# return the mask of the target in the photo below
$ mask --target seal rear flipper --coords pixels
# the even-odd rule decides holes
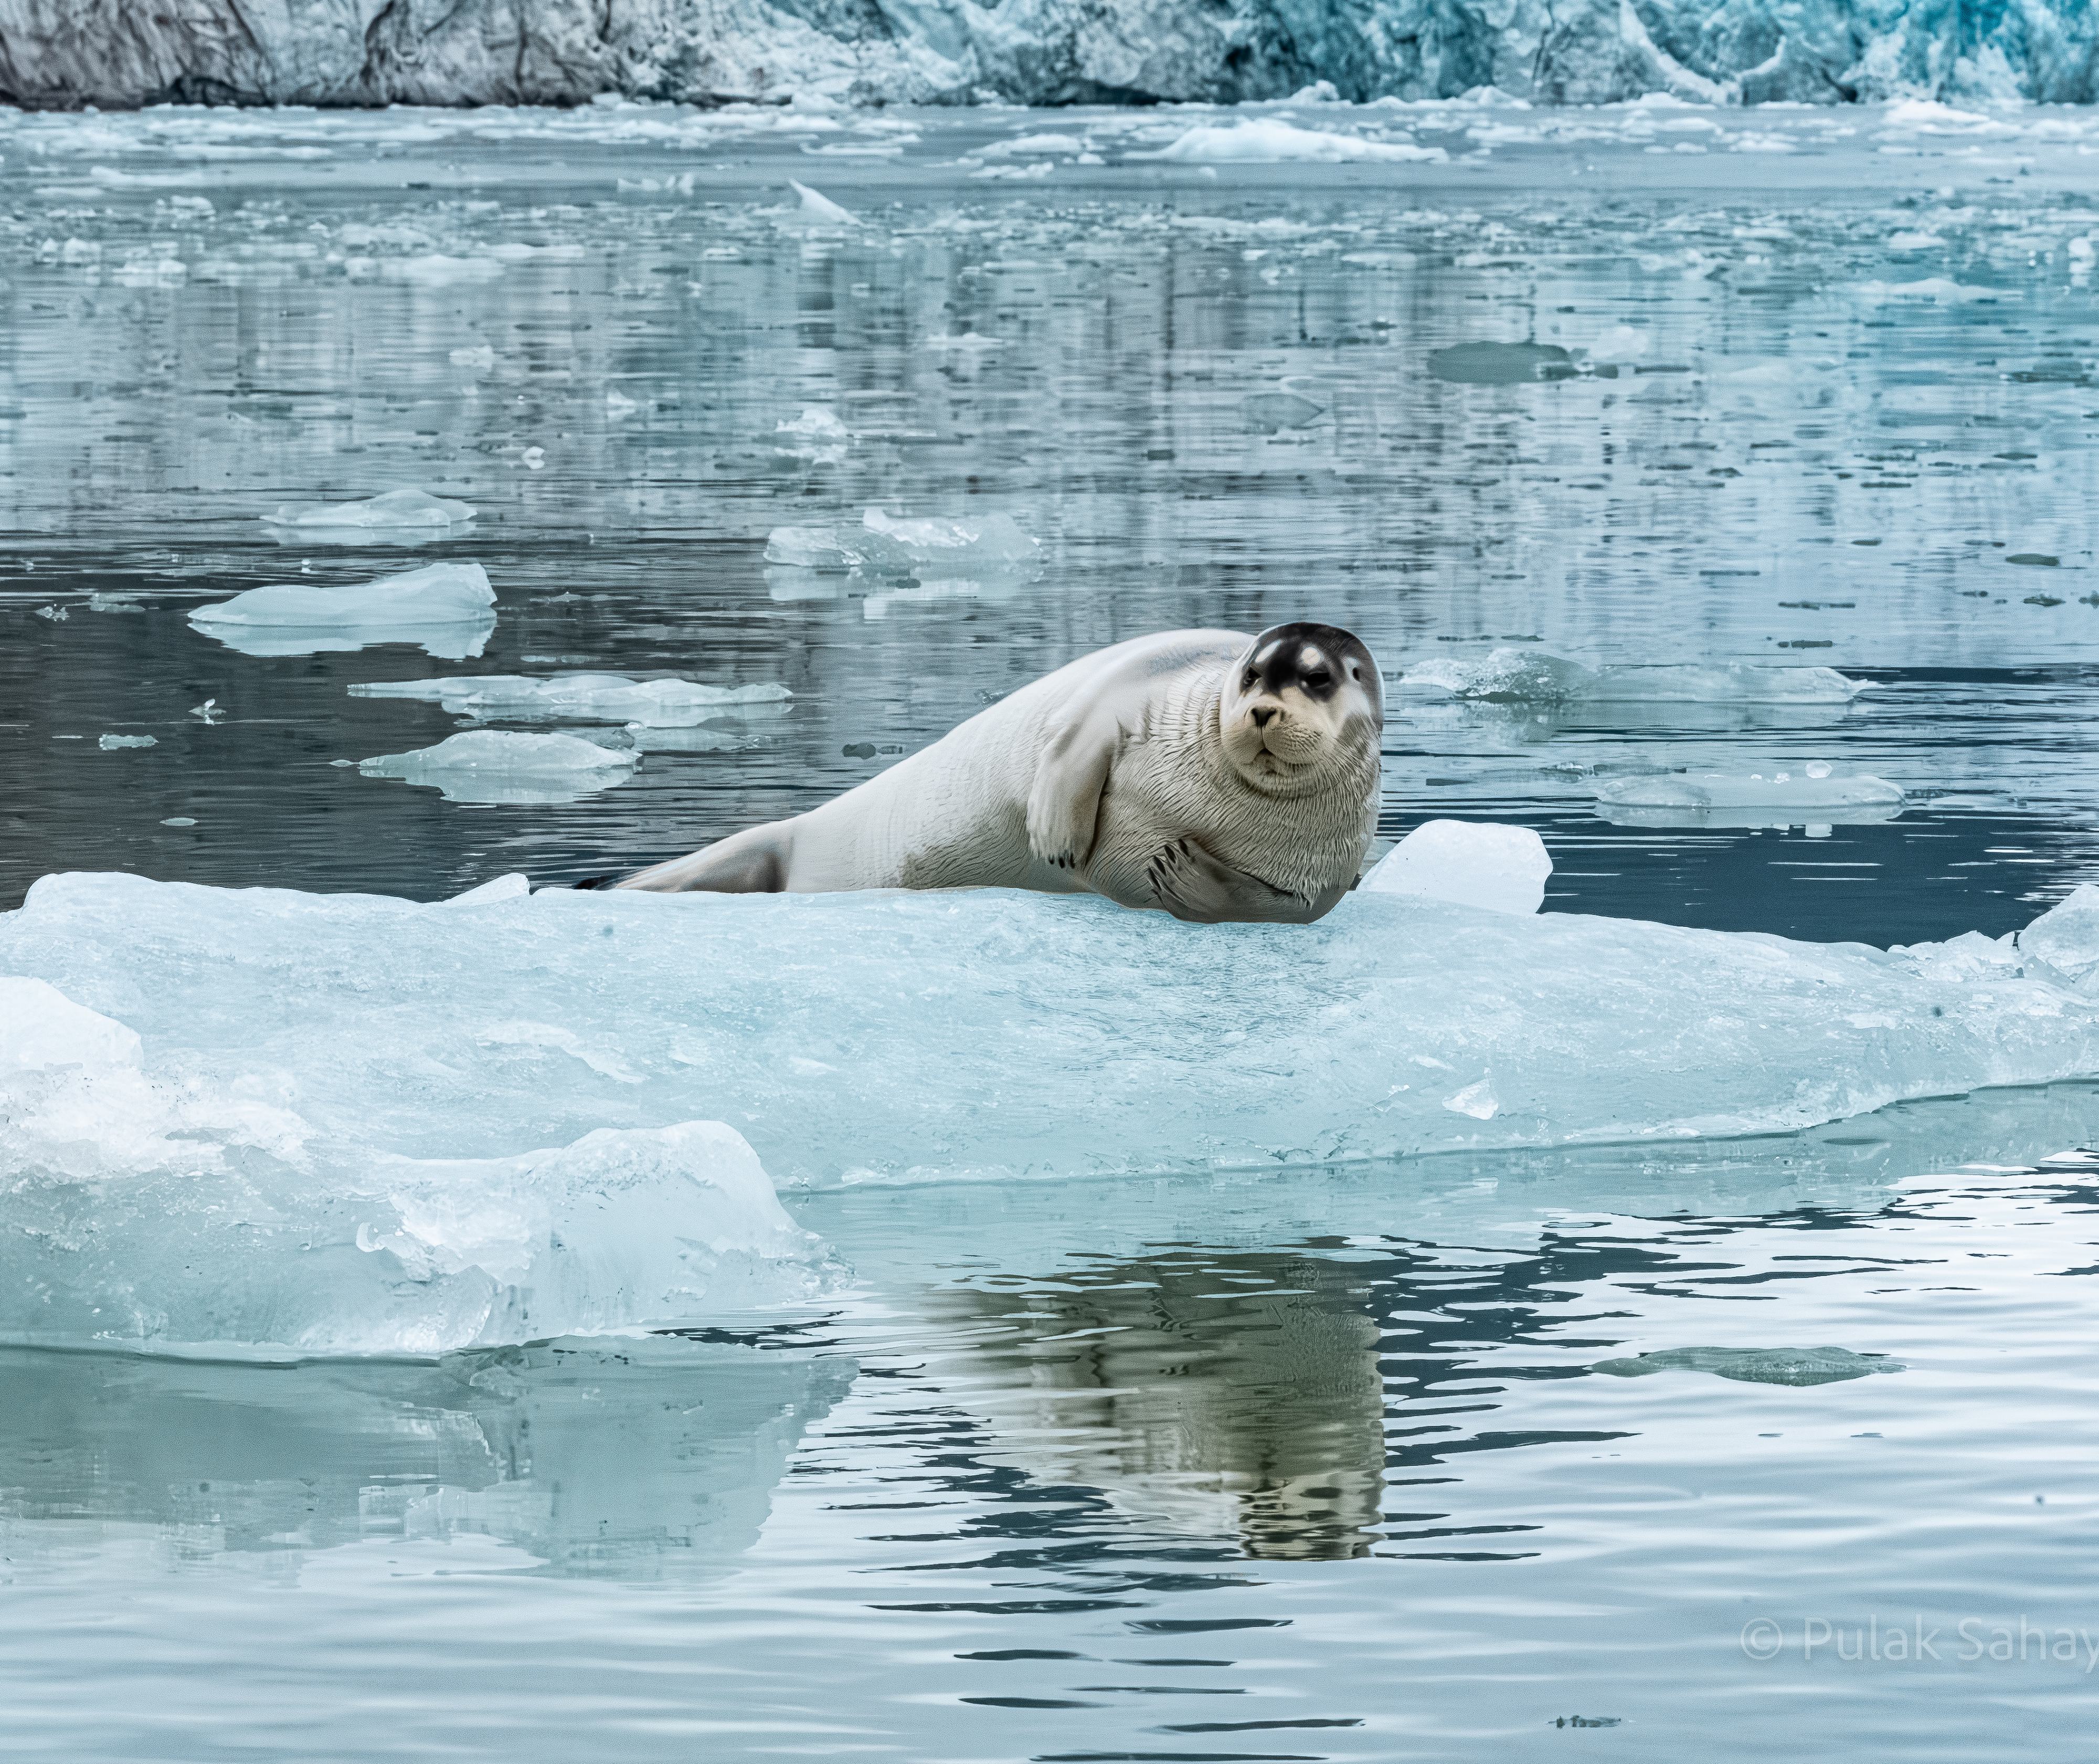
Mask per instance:
[[[613,884],[622,889],[658,892],[775,893],[786,890],[791,853],[791,836],[784,821],[750,828],[689,855],[648,868]]]

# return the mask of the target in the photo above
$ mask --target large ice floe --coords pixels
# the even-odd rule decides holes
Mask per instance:
[[[1794,767],[1771,765],[1749,773],[1689,772],[1638,775],[1603,782],[1595,792],[1600,809],[1609,820],[1627,825],[1758,827],[1800,824],[1855,824],[1891,819],[1902,812],[1907,795],[1899,784],[1869,774],[1837,772],[1827,761],[1809,761]]]
[[[360,649],[381,643],[410,642],[443,659],[460,659],[480,655],[495,625],[495,593],[484,569],[476,562],[444,562],[362,584],[334,586],[302,583],[263,586],[192,610],[189,620],[198,630],[240,652],[257,656],[284,656]]]
[[[437,497],[417,488],[402,488],[359,501],[284,505],[262,518],[272,527],[293,530],[304,542],[337,537],[344,543],[363,543],[376,536],[391,534],[425,537],[446,536],[472,523],[477,510],[463,501]]]
[[[2019,936],[1881,950],[1359,892],[1314,927],[1192,926],[1091,899],[1003,893],[743,897],[526,891],[515,879],[450,903],[156,883],[124,875],[46,877],[1,924],[0,1159],[10,1189],[0,1253],[0,1337],[234,1343],[302,1352],[406,1352],[675,1320],[812,1291],[822,1254],[785,1219],[768,1181],[820,1185],[1280,1170],[1450,1153],[1776,1133],[1859,1115],[1898,1100],[2099,1074],[2099,889],[2084,889]]]
[[[727,716],[775,713],[793,695],[777,681],[724,687],[679,678],[641,681],[609,673],[570,673],[544,677],[496,675],[356,684],[348,689],[353,696],[411,699],[440,703],[448,712],[486,720],[536,720],[543,718],[627,723],[651,729],[687,728]]]

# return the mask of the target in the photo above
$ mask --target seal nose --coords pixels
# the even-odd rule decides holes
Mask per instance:
[[[1259,707],[1249,710],[1249,716],[1256,728],[1264,730],[1278,713],[1276,707]]]

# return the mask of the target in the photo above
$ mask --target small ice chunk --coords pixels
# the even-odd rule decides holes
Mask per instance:
[[[785,527],[774,529],[768,539],[765,562],[807,569],[888,576],[915,576],[927,580],[1029,571],[1039,563],[1041,546],[1007,514],[997,513],[963,519],[891,518],[880,508],[869,508],[859,529],[840,527]]]
[[[1459,1091],[1444,1101],[1442,1106],[1447,1110],[1482,1121],[1491,1120],[1499,1111],[1499,1104],[1494,1094],[1490,1078],[1483,1078],[1477,1082]]]
[[[1428,358],[1429,373],[1437,379],[1454,384],[1508,386],[1573,377],[1577,371],[1570,352],[1560,346],[1533,342],[1474,342],[1432,350]]]
[[[846,209],[816,191],[795,180],[789,179],[790,186],[799,198],[799,216],[803,221],[823,224],[850,227],[860,225],[859,219]]]
[[[1591,695],[1599,679],[1595,672],[1576,663],[1540,651],[1507,647],[1494,650],[1484,660],[1436,655],[1407,672],[1400,681],[1402,688],[1442,690],[1461,699],[1547,704],[1569,702]]]
[[[1361,891],[1417,895],[1502,912],[1529,914],[1538,911],[1553,865],[1540,836],[1529,827],[1438,819],[1423,823],[1401,841],[1362,880]]]
[[[775,427],[783,452],[821,464],[836,464],[843,459],[851,439],[849,431],[834,411],[823,407],[804,406],[796,418],[781,420]]]
[[[362,501],[334,504],[285,504],[261,518],[267,524],[318,533],[331,529],[447,531],[473,520],[476,510],[465,502],[437,497],[417,488],[400,488]]]
[[[189,827],[197,825],[196,818],[191,817],[175,816],[164,818],[160,824],[171,827]]]
[[[1302,128],[1274,117],[1260,117],[1227,126],[1199,125],[1157,152],[1129,154],[1129,157],[1199,164],[1366,161],[1441,163],[1448,160],[1446,149]]]
[[[449,712],[485,720],[577,719],[667,728],[693,726],[707,719],[779,704],[792,698],[789,688],[772,681],[726,688],[675,677],[643,681],[614,674],[576,673],[541,677],[503,675],[447,677],[433,680],[354,684],[348,689],[352,696],[437,701]]]
[[[451,897],[445,904],[454,906],[484,904],[528,897],[531,891],[528,877],[523,872],[512,872],[492,879]]]
[[[448,359],[452,364],[471,368],[484,370],[493,368],[496,359],[492,346],[484,344],[455,348],[450,351]]]
[[[1648,352],[1652,340],[1648,333],[1633,326],[1620,324],[1608,327],[1589,346],[1587,352],[1591,361],[1604,364],[1626,364],[1638,361]]]
[[[359,768],[364,775],[436,787],[448,800],[503,805],[566,801],[625,781],[638,761],[631,751],[610,749],[576,735],[476,730],[462,733],[428,748],[365,759]]]
[[[446,562],[365,583],[331,587],[307,583],[263,586],[191,611],[189,621],[204,633],[248,655],[283,655],[360,649],[371,644],[401,641],[417,642],[430,654],[451,659],[479,654],[495,624],[495,595],[486,572],[478,563]]]
[[[148,747],[157,745],[156,738],[151,735],[138,735],[105,733],[99,737],[98,745],[102,751]]]
[[[213,725],[224,719],[226,712],[217,706],[216,698],[209,698],[198,706],[191,708],[187,714],[198,718],[208,725]]]
[[[2083,883],[2063,900],[2018,933],[2016,944],[2021,954],[2037,958],[2066,977],[2082,983],[2099,965],[2099,886]]]
[[[1798,776],[1784,765],[1772,765],[1750,773],[1686,772],[1618,778],[1598,785],[1595,799],[1606,810],[1637,812],[1644,817],[1692,817],[1691,824],[1713,824],[1714,816],[1746,813],[1758,818],[1742,824],[1767,824],[1776,814],[1829,823],[1890,818],[1903,808],[1906,796],[1900,786],[1869,774]],[[1638,825],[1688,824],[1678,819],[1643,818]],[[1718,824],[1738,824],[1723,818]]]
[[[1287,391],[1264,391],[1247,395],[1241,406],[1248,426],[1261,433],[1272,434],[1286,429],[1300,429],[1309,426],[1325,412],[1325,406]]]
[[[66,621],[69,616],[68,608],[55,604],[49,604],[34,610],[37,615],[55,623]]]

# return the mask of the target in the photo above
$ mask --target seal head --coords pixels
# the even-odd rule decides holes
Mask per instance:
[[[1289,796],[1327,788],[1336,766],[1352,770],[1367,755],[1375,764],[1383,721],[1382,691],[1378,670],[1366,646],[1349,631],[1319,623],[1295,622],[1271,628],[1255,637],[1223,681],[1219,702],[1220,731],[1225,756],[1234,772],[1251,787],[1267,796]]]

